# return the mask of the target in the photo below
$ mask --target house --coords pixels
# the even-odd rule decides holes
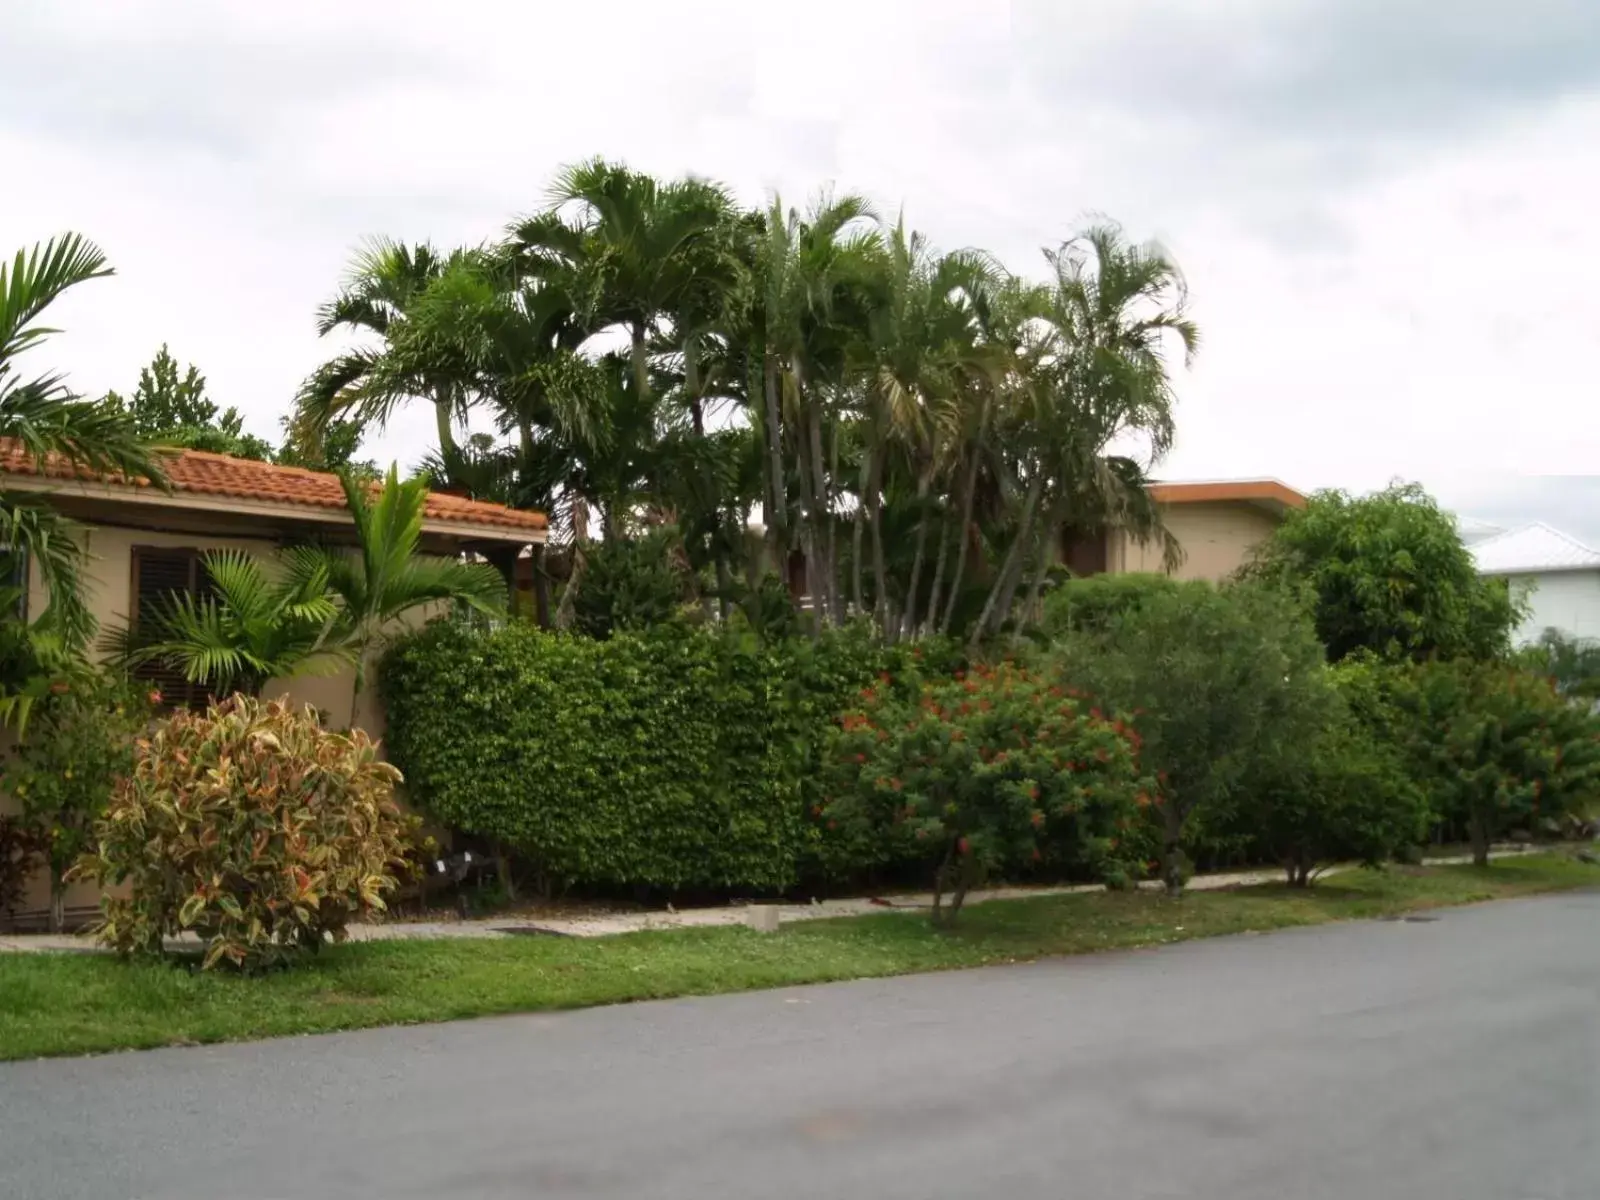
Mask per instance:
[[[85,577],[85,602],[103,628],[123,626],[157,595],[202,589],[201,553],[226,547],[269,555],[278,545],[315,540],[330,544],[355,541],[341,481],[335,475],[194,451],[179,452],[165,461],[171,490],[158,489],[141,480],[109,479],[53,461],[41,473],[20,446],[0,442],[0,491],[40,496],[79,524],[91,561]],[[545,542],[547,529],[544,515],[434,492],[428,496],[424,512],[422,550],[441,555],[476,553],[494,562],[513,563],[527,547]],[[270,684],[262,694],[317,706],[343,724],[353,702],[353,670],[334,675],[298,677]],[[153,664],[143,671],[169,702],[184,703],[201,699],[194,685]],[[354,723],[378,737],[383,715],[370,688],[361,696]],[[78,884],[66,896],[69,919],[82,917],[97,901],[92,889]],[[36,878],[19,919],[37,917],[48,903],[43,880]],[[29,568],[25,604],[36,613],[46,600],[36,569]],[[0,812],[11,802],[0,794]]]
[[[1526,599],[1530,610],[1512,636],[1519,645],[1536,642],[1546,629],[1555,629],[1572,638],[1600,638],[1600,552],[1541,522],[1533,522],[1472,543],[1469,547],[1480,575],[1508,579],[1514,593]]]
[[[1176,578],[1221,581],[1246,563],[1253,548],[1275,530],[1289,511],[1305,506],[1305,496],[1275,479],[1154,483],[1148,490],[1160,508],[1165,528],[1177,540],[1183,556],[1172,573]],[[1163,572],[1164,547],[1157,541],[1141,542],[1122,530],[1110,530],[1092,537],[1075,539],[1063,552],[1064,563],[1077,574]]]

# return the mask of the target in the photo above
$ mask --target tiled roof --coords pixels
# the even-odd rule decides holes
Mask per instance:
[[[201,451],[183,450],[163,459],[173,493],[323,509],[346,509],[345,496],[339,478],[334,474],[272,464]],[[426,520],[476,525],[499,530],[543,531],[548,523],[544,514],[430,491],[424,510]],[[31,456],[15,441],[0,438],[0,473],[125,484],[129,481],[101,476],[56,459],[49,460],[41,472]],[[140,478],[132,486],[148,488],[150,483]]]
[[[1542,522],[1535,522],[1490,537],[1469,546],[1480,574],[1495,575],[1590,569],[1600,569],[1600,553]]]

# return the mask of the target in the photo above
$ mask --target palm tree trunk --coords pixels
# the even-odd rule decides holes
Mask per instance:
[[[453,433],[453,403],[449,397],[439,397],[434,400],[437,433],[440,447],[440,456],[448,473],[453,465],[459,461],[459,450]],[[454,485],[455,479],[449,480]]]
[[[1031,537],[1034,517],[1043,492],[1044,473],[1037,470],[1029,486],[1014,538],[969,638],[969,646],[975,650],[992,623],[996,628],[1004,617],[1015,588],[1014,580],[1021,572],[1025,548]]]
[[[915,625],[918,591],[925,554],[926,540],[930,522],[928,512],[922,511],[919,516],[912,567],[900,630],[900,636],[909,637]],[[925,509],[934,471],[931,466],[919,477],[916,495],[919,509]]]
[[[964,483],[958,538],[958,551],[948,603],[939,631],[943,634],[949,634],[961,591],[970,541],[977,477],[980,469],[989,409],[987,402],[982,409],[977,437],[971,448],[971,458]]]
[[[698,345],[695,336],[685,337],[683,345],[684,367],[684,390],[688,397],[693,431],[697,440],[705,436],[703,403],[700,391],[700,383],[698,365]]]
[[[807,416],[806,426],[812,475],[810,503],[814,548],[818,558],[818,569],[822,590],[816,598],[819,620],[830,621],[833,609],[832,596],[834,588],[833,570],[829,552],[830,541],[825,526],[831,524],[827,504],[828,489],[822,439],[820,403],[805,405]],[[801,375],[796,371],[797,393],[801,382]]]
[[[839,423],[836,419],[831,431],[825,495],[827,502],[828,532],[828,562],[832,621],[837,625],[844,623],[845,617],[842,582],[839,577],[838,538],[838,521],[832,510],[832,491],[837,487],[839,448]]]
[[[778,394],[778,367],[775,357],[768,350],[764,366],[764,401],[769,477],[769,511],[766,515],[766,523],[772,547],[775,566],[782,570],[782,555],[787,550],[786,527],[786,478],[783,461],[780,409]]]
[[[631,351],[637,395],[642,403],[649,395],[648,360],[646,346],[646,329],[643,322],[636,322],[631,325]]]
[[[864,497],[860,497],[853,515],[851,595],[853,606],[858,617],[864,609],[862,557],[864,546],[865,518],[864,507]]]
[[[940,523],[938,552],[936,558],[936,566],[932,582],[923,632],[932,634],[937,624],[943,582],[947,565],[950,537],[950,522],[947,515]]]
[[[1044,523],[1038,563],[1034,572],[1026,599],[1023,606],[1021,622],[1018,627],[1019,634],[1029,621],[1034,620],[1043,585],[1055,556],[1052,553],[1051,537],[1058,527],[1053,514]]]
[[[575,614],[575,601],[586,567],[586,549],[588,541],[588,501],[576,488],[571,488],[569,502],[573,541],[570,571],[556,613],[555,624],[558,629],[567,629],[571,627]]]
[[[886,563],[881,530],[881,491],[885,449],[880,444],[870,450],[866,502],[868,506],[868,522],[871,534],[875,591],[874,616],[881,630],[887,635],[890,618]]]

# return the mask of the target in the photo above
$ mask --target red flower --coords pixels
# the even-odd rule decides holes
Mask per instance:
[[[969,840],[965,837],[960,837],[957,842],[957,851],[959,855],[966,856],[970,851],[970,845]]]
[[[854,756],[854,761],[858,764],[864,764],[866,761],[866,755],[859,753]]]
[[[1029,798],[1033,800],[1038,800],[1040,793],[1038,786],[1034,784],[1029,791]]]
[[[1037,863],[1041,861],[1043,856],[1039,850],[1036,847],[1032,852],[1030,857],[1032,862]]]
[[[1031,815],[1030,822],[1035,829],[1041,828],[1045,823],[1045,815],[1041,812],[1036,811]]]

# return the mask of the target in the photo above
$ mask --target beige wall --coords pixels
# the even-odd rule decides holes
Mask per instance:
[[[1247,562],[1251,549],[1277,527],[1279,519],[1266,509],[1248,503],[1219,501],[1187,503],[1163,506],[1163,519],[1169,532],[1178,540],[1184,552],[1184,559],[1173,573],[1176,578],[1221,581]],[[1162,549],[1160,543],[1139,543],[1120,533],[1114,535],[1107,569],[1116,572],[1163,572]]]
[[[86,527],[86,545],[93,561],[85,583],[85,600],[103,630],[126,625],[132,590],[132,550],[136,545],[205,550],[233,548],[264,556],[272,554],[275,543],[269,540],[129,529],[111,526]],[[347,667],[330,676],[302,676],[269,684],[262,693],[266,698],[286,698],[298,704],[310,704],[321,710],[330,726],[339,728],[351,723],[354,673]],[[383,734],[383,716],[376,694],[374,670],[370,669],[354,724],[378,738]],[[85,883],[70,886],[65,900],[69,913],[91,909],[98,904],[98,891]],[[48,909],[48,881],[39,874],[32,881],[20,915],[39,913]],[[29,580],[29,616],[39,613],[47,600],[35,570]],[[0,791],[0,814],[16,810],[12,798]]]

